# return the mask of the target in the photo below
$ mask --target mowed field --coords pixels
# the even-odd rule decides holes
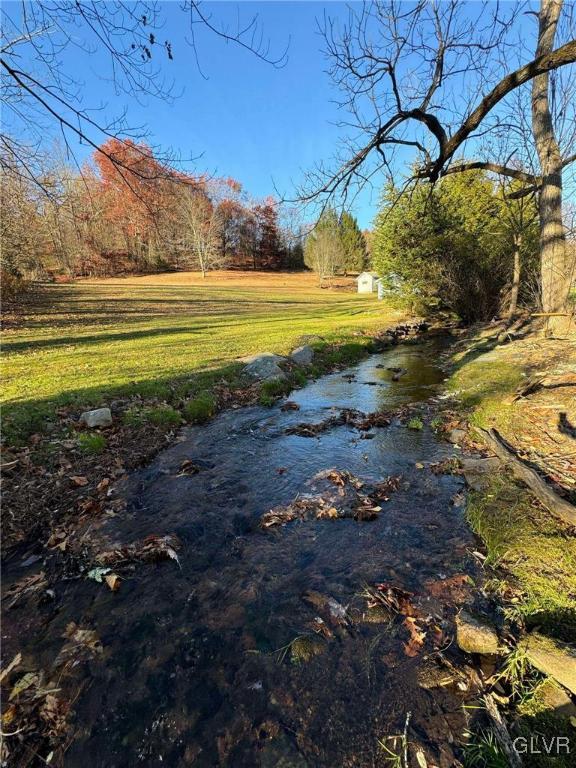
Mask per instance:
[[[83,281],[46,287],[42,303],[29,311],[16,328],[3,333],[3,398],[8,424],[44,416],[57,406],[72,404],[97,405],[116,395],[162,396],[174,382],[198,372],[226,368],[240,356],[261,351],[288,352],[305,334],[319,334],[329,341],[346,341],[358,330],[370,331],[390,324],[401,315],[370,295],[357,295],[353,278],[340,278],[334,288],[320,289],[314,275],[307,273],[214,272],[204,279],[196,272]]]

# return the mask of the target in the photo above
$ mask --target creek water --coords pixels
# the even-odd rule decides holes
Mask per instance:
[[[366,606],[361,594],[364,586],[386,581],[418,595],[425,594],[427,582],[474,571],[467,551],[474,545],[460,508],[451,501],[462,485],[459,477],[432,473],[420,465],[441,460],[452,454],[452,447],[437,438],[428,426],[416,431],[397,420],[366,435],[349,425],[339,425],[312,438],[285,433],[298,422],[317,423],[345,407],[372,413],[426,400],[439,391],[444,376],[437,362],[442,347],[430,342],[373,355],[352,369],[327,376],[290,395],[300,410],[252,407],[225,412],[205,426],[184,429],[180,441],[160,454],[150,466],[131,475],[120,490],[128,509],[105,525],[104,533],[109,542],[127,543],[152,534],[173,534],[180,540],[179,560],[137,565],[116,593],[88,579],[64,584],[65,599],[45,624],[43,638],[32,641],[46,660],[54,657],[68,621],[97,630],[104,651],[84,669],[85,683],[74,705],[74,737],[66,752],[65,766],[100,768],[138,766],[329,767],[386,765],[385,738],[401,732],[410,711],[410,738],[425,744],[430,765],[454,765],[451,743],[463,730],[462,696],[452,688],[424,689],[417,680],[427,650],[413,657],[405,654],[406,631],[401,624],[354,621]],[[374,521],[309,519],[265,531],[258,525],[262,514],[307,492],[315,473],[330,468],[348,471],[368,483],[401,474],[403,481]],[[296,664],[290,645],[295,638],[307,637],[318,610],[302,597],[310,590],[337,601],[352,617],[348,628],[326,641],[322,652]],[[180,472],[184,460],[192,460],[201,470],[192,476]],[[407,369],[399,381],[393,382],[388,367]]]

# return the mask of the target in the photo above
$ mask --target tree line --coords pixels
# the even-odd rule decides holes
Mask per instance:
[[[174,270],[198,270],[204,273],[223,266],[270,270],[302,267],[302,230],[293,212],[270,197],[263,200],[251,200],[236,180],[229,178],[194,177],[174,170],[155,158],[150,146],[113,138],[96,150],[90,163],[77,172],[63,162],[44,170],[32,182],[23,175],[2,171],[1,188],[3,217],[0,232],[4,285],[26,278],[41,279],[52,273],[69,276],[109,276],[123,273]]]

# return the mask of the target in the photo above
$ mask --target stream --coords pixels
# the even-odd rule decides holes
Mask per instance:
[[[130,766],[230,766],[237,768],[384,766],[398,743],[388,738],[402,732],[410,712],[409,743],[422,746],[428,766],[451,767],[467,720],[462,707],[469,695],[456,685],[422,686],[422,671],[443,653],[462,666],[465,659],[449,639],[457,604],[440,604],[430,585],[457,575],[475,574],[473,537],[454,498],[463,491],[461,477],[429,471],[428,465],[452,456],[454,447],[436,437],[431,428],[409,429],[405,419],[393,419],[391,425],[362,431],[349,424],[335,425],[313,438],[285,432],[301,423],[316,424],[348,407],[370,414],[424,401],[440,392],[444,375],[438,364],[443,342],[432,341],[376,354],[349,370],[327,375],[288,397],[300,409],[250,407],[224,412],[205,426],[184,428],[178,441],[159,455],[151,465],[129,476],[119,491],[127,503],[127,511],[110,520],[103,530],[109,547],[156,535],[174,535],[180,543],[178,559],[137,565],[125,573],[117,593],[87,578],[62,584],[65,598],[46,618],[42,637],[21,639],[48,663],[58,652],[69,621],[97,631],[103,651],[81,664],[79,695],[74,705],[74,735],[64,758],[69,768],[126,768]],[[265,529],[259,525],[262,514],[324,487],[314,476],[330,468],[346,471],[370,486],[392,476],[402,478],[373,520],[308,518]],[[429,643],[430,631],[420,652],[410,655],[406,650],[408,632],[401,616],[367,621],[365,587],[386,582],[409,592],[447,631],[441,650]],[[330,605],[340,617],[321,636],[312,629],[331,622]],[[391,380],[390,367],[407,369],[397,382]],[[181,471],[193,461],[195,474]]]

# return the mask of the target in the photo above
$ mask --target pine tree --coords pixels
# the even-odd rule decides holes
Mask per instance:
[[[358,225],[356,218],[347,212],[343,212],[340,218],[340,229],[342,244],[344,252],[344,270],[347,272],[361,272],[367,267],[367,250],[364,236]]]

